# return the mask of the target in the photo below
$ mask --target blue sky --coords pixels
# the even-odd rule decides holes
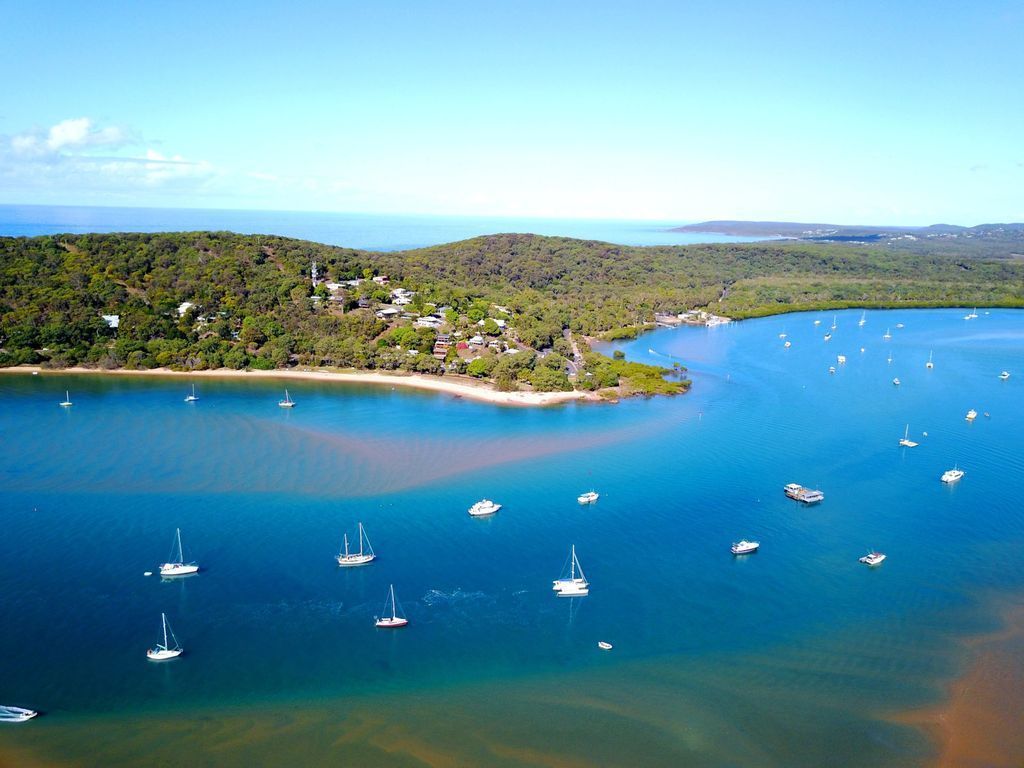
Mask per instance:
[[[540,2],[209,3],[15,2],[5,3],[5,40],[0,49],[0,202],[679,220],[743,218],[865,223],[1024,221],[1024,5],[1020,2],[914,3]]]

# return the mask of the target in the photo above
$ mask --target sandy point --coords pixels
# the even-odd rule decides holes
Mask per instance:
[[[283,381],[298,380],[399,387],[437,392],[493,404],[516,406],[546,406],[575,401],[607,402],[596,393],[573,391],[567,392],[499,391],[484,382],[468,377],[450,374],[442,377],[419,374],[406,374],[307,368],[283,370],[257,371],[222,369],[194,371],[177,371],[165,368],[131,370],[123,369],[97,369],[78,367],[62,369],[45,369],[38,366],[17,366],[0,369],[0,373],[35,373],[43,375],[102,375],[168,377],[185,378],[194,381],[202,379],[274,379]]]

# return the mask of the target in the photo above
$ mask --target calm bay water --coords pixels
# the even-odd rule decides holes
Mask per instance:
[[[590,239],[627,245],[676,245],[713,242],[748,242],[764,238],[746,238],[704,233],[670,232],[666,230],[688,222],[626,221],[587,219],[562,219],[353,214],[347,213],[190,209],[0,205],[0,235],[25,236],[72,233],[195,231],[231,231],[246,234],[273,234],[352,248],[391,251],[448,243],[482,235],[501,233],[524,233]]]
[[[1024,435],[1020,389],[1024,376],[1024,314],[999,309],[964,322],[962,310],[868,312],[838,313],[834,339],[821,339],[833,315],[798,314],[707,329],[660,330],[621,346],[631,359],[689,365],[695,387],[686,397],[537,409],[499,408],[447,396],[290,381],[295,410],[278,409],[274,383],[202,380],[196,404],[185,404],[186,380],[0,375],[0,701],[43,709],[47,717],[0,733],[0,747],[87,764],[134,765],[146,754],[239,766],[270,755],[310,764],[345,755],[353,765],[481,764],[904,765],[923,761],[930,749],[920,733],[887,723],[886,715],[934,700],[959,661],[958,638],[990,627],[982,603],[990,594],[1024,589]],[[176,526],[204,572],[175,582],[142,576],[165,558]],[[558,600],[549,589],[574,542],[592,587],[586,599]],[[364,569],[340,570],[331,558],[362,520],[380,559]],[[187,655],[163,666],[146,662],[144,651],[157,640],[160,611],[166,611]],[[412,624],[390,634],[372,627],[392,582]],[[806,508],[783,497],[780,486],[792,480],[824,489],[825,503]],[[470,519],[464,510],[483,495],[506,505],[493,519]],[[763,542],[757,555],[733,559],[727,547],[742,536]],[[856,562],[869,546],[890,556],[873,571]],[[939,474],[956,463],[968,473],[957,486],[941,485]],[[580,508],[574,497],[592,486],[602,494],[596,506]],[[918,449],[896,447],[907,423]],[[56,406],[70,386],[73,409]]]

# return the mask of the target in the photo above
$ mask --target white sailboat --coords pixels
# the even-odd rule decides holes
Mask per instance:
[[[882,338],[885,340],[888,340],[892,338],[891,334],[889,329],[887,328],[885,333]]]
[[[185,397],[184,402],[195,402],[199,399],[195,391],[195,386],[193,383],[191,394],[189,394]]]
[[[893,357],[891,352],[891,350],[887,359],[887,363],[891,364],[893,361]]]
[[[862,311],[862,317],[860,318],[858,322],[858,326],[864,326],[866,323],[866,311]]]
[[[931,369],[934,367],[932,359],[933,355],[932,351],[930,351],[928,360],[926,363],[926,367],[927,369]]]
[[[585,577],[576,554],[574,545],[572,545],[569,560],[570,567],[568,577],[562,577],[553,581],[553,589],[559,597],[567,597],[586,596],[589,592],[589,584]]]
[[[909,439],[909,424],[907,424],[905,429],[905,433],[904,437],[899,441],[899,445],[903,447],[916,447],[920,444]]]
[[[159,572],[161,576],[166,577],[182,576],[197,573],[200,567],[194,562],[184,562],[182,545],[180,531],[180,527],[176,531],[175,541],[172,545],[172,549],[168,561],[159,566]],[[175,548],[177,551],[177,557],[175,560]]]
[[[162,621],[163,644],[159,643],[154,647],[147,651],[147,657],[149,660],[158,661],[168,660],[179,656],[183,653],[183,649],[174,635],[166,618],[166,613],[161,613]],[[173,645],[169,642],[173,640]]]
[[[37,716],[39,713],[30,709],[14,706],[0,705],[0,722],[24,722]]]
[[[836,321],[837,317],[838,316],[834,315],[833,320],[833,322],[831,326],[831,330],[835,331],[837,327],[837,323]]]
[[[384,615],[375,619],[375,626],[381,628],[397,628],[406,626],[408,622],[407,618],[399,614],[397,601],[395,595],[393,584],[389,588],[389,596],[384,608]]]
[[[70,400],[69,391],[66,391],[66,395],[65,400],[59,403],[60,407],[70,407],[74,404]]]
[[[286,388],[284,399],[280,400],[278,404],[281,407],[287,408],[291,408],[295,406],[295,403],[290,397],[287,389]]]
[[[339,566],[346,567],[360,566],[372,562],[375,558],[375,554],[365,533],[362,523],[359,521],[358,526],[359,548],[358,552],[350,552],[347,534],[346,532],[343,537],[343,548],[336,558]]]

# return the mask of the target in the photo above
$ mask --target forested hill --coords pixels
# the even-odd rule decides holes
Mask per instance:
[[[573,352],[562,332],[594,336],[645,326],[657,312],[677,312],[701,306],[737,318],[801,309],[859,306],[1024,306],[1024,260],[973,258],[958,252],[924,253],[867,245],[778,242],[637,248],[563,238],[504,234],[398,253],[371,253],[278,237],[209,233],[69,235],[0,239],[0,365],[43,361],[55,366],[79,363],[116,367],[280,367],[298,364],[411,369],[434,373],[457,370],[550,388],[568,386],[559,367]],[[559,375],[538,372],[534,351],[554,348],[554,356],[538,358]],[[457,339],[483,338],[480,348],[458,348]],[[314,289],[310,273],[314,261],[321,281]],[[436,346],[439,336],[451,340],[450,350]],[[116,329],[100,315],[118,315]]]

